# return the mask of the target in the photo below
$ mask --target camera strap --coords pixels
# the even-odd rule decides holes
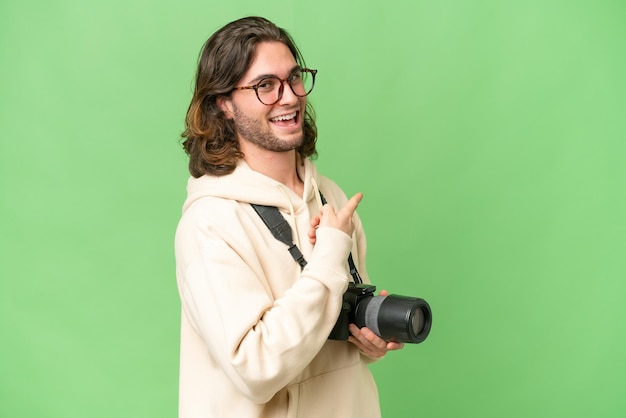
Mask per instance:
[[[305,267],[307,263],[302,253],[293,241],[292,231],[289,224],[276,207],[254,204],[251,205],[267,226],[275,238],[288,246],[288,250],[294,260],[300,265],[301,269]]]
[[[292,229],[277,207],[254,204],[250,204],[261,218],[272,234],[276,239],[288,246],[288,250],[292,257],[300,266],[301,270],[305,267],[307,263],[302,253],[293,241]],[[355,284],[362,284],[362,279],[357,270],[351,252],[348,257],[348,262],[350,269],[350,273],[353,278]],[[323,204],[328,203],[320,191],[320,196]]]

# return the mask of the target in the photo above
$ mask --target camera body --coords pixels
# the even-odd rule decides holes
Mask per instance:
[[[348,327],[350,323],[356,324],[359,328],[366,327],[387,341],[391,341],[411,343],[420,343],[427,337],[430,331],[432,322],[432,314],[429,304],[423,299],[399,295],[375,296],[376,286],[368,284],[360,284],[350,283],[343,296],[342,307],[337,321],[328,339],[339,340],[347,340],[350,335]]]
[[[338,340],[347,340],[350,335],[348,327],[350,323],[355,323],[355,313],[359,302],[366,298],[373,297],[376,289],[376,286],[364,284],[356,284],[351,282],[343,296],[342,307],[335,325],[330,334],[329,339]]]

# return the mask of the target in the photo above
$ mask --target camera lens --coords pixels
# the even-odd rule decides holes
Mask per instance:
[[[424,313],[421,309],[417,309],[414,315],[413,316],[411,323],[413,332],[415,335],[419,334],[423,329],[425,324],[424,321]]]
[[[397,295],[375,296],[363,299],[357,304],[355,312],[355,324],[360,327],[365,326],[384,339],[390,341],[413,343],[419,343],[425,340],[430,331],[432,320],[430,307],[426,301],[418,298]]]

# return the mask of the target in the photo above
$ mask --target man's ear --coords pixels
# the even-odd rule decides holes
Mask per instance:
[[[226,119],[232,119],[234,113],[233,108],[233,104],[231,100],[228,96],[219,96],[216,100],[216,104],[225,115]]]

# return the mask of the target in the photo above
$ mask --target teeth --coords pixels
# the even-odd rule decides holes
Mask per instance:
[[[284,121],[294,119],[296,116],[296,112],[293,112],[293,113],[285,115],[278,116],[270,119],[272,121]]]

